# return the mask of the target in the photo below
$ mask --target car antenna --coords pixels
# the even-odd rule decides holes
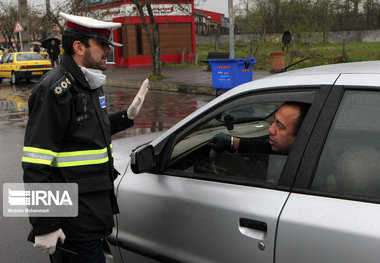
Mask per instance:
[[[282,68],[280,72],[286,72],[288,68],[289,68],[308,59],[312,58],[310,57],[311,56],[307,57],[298,61],[295,62],[283,68]]]

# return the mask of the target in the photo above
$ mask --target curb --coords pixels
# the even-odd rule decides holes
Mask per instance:
[[[216,91],[211,86],[195,85],[180,83],[173,83],[157,81],[150,81],[149,84],[151,90],[160,91],[175,92],[192,94],[203,95],[215,95]],[[117,80],[107,79],[105,84],[106,86],[115,87],[128,88],[139,89],[143,81],[137,80]]]

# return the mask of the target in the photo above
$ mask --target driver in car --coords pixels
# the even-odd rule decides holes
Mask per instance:
[[[294,143],[300,127],[305,117],[310,105],[306,103],[296,102],[284,102],[277,110],[275,114],[275,119],[271,126],[268,128],[269,136],[265,136],[264,138],[241,138],[235,137],[222,133],[218,133],[210,140],[209,145],[212,149],[221,150],[237,151],[240,153],[256,153],[279,154],[288,155]]]

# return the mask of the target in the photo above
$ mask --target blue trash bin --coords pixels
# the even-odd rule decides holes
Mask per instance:
[[[255,59],[251,58],[252,59],[210,59],[208,60],[211,66],[212,74],[212,81],[213,89],[218,90],[225,91],[244,83],[252,81],[253,77],[253,65],[256,64]]]

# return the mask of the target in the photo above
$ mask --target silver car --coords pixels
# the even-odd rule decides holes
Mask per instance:
[[[114,261],[139,263],[162,262],[220,262],[300,263],[343,262],[347,263],[379,262],[380,256],[380,61],[374,61],[323,66],[283,73],[241,85],[218,97],[181,121],[166,132],[116,140],[113,144],[116,168],[121,174],[115,182],[120,212],[115,218],[116,225],[107,242]],[[239,137],[257,138],[269,135],[267,129],[273,121],[274,112],[284,101],[309,102],[310,107],[289,155],[255,154],[241,154],[228,151],[214,151],[208,144],[211,138],[219,132]]]

